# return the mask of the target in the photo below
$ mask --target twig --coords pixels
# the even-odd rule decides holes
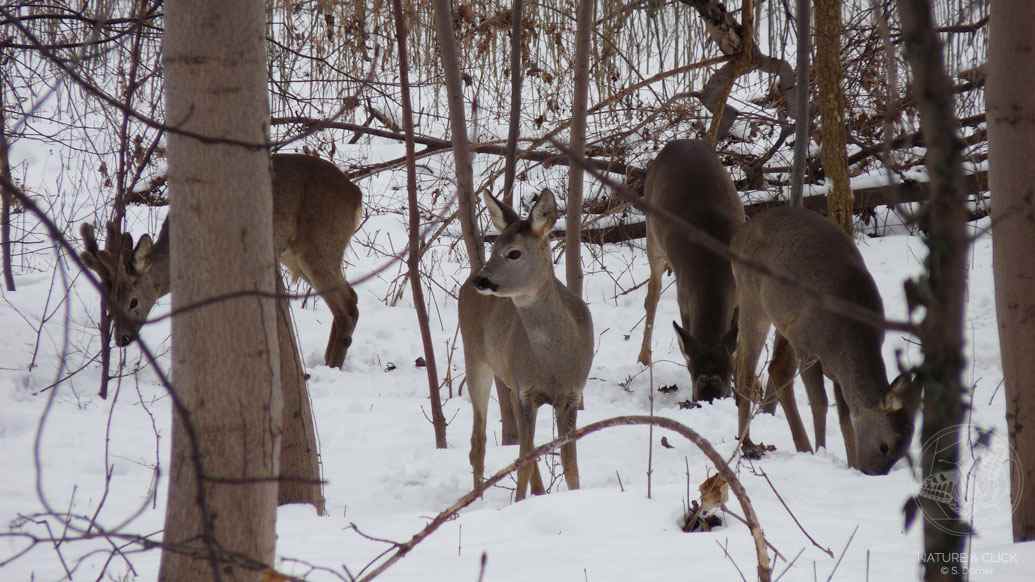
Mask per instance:
[[[827,582],[831,581],[836,573],[843,558],[847,550],[854,538],[859,528],[858,523],[853,530],[841,552],[831,572],[827,578]]]
[[[766,481],[778,499],[800,530],[814,546],[825,553],[832,558],[834,557],[832,551],[827,547],[822,546],[807,532],[794,513],[789,507],[764,470],[758,467],[758,472]]]

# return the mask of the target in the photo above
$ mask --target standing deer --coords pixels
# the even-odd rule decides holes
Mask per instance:
[[[747,396],[759,394],[754,371],[771,323],[793,350],[777,347],[779,361],[798,358],[813,409],[818,445],[825,444],[826,397],[823,386],[823,373],[834,380],[834,392],[849,464],[867,474],[885,474],[909,449],[921,394],[920,386],[912,381],[908,373],[901,374],[889,385],[881,352],[884,336],[883,329],[820,308],[795,286],[778,281],[739,263],[734,265],[739,313],[739,335],[736,351],[736,378],[740,433],[747,444],[751,401]],[[776,208],[758,216],[736,233],[731,247],[736,254],[749,257],[825,295],[856,304],[883,319],[882,299],[859,251],[848,236],[835,225],[812,211],[794,208]],[[798,450],[808,450],[808,439],[793,400],[793,387],[778,391]],[[783,383],[793,378],[793,364],[776,366]]]
[[[646,320],[639,360],[644,366],[651,363],[651,345],[656,309],[660,297],[662,273],[669,267],[675,275],[681,324],[673,322],[693,383],[693,399],[707,401],[730,394],[731,358],[737,333],[734,316],[734,281],[729,260],[688,241],[680,229],[662,216],[647,216],[647,255],[650,267],[647,295],[645,300]],[[727,245],[736,230],[745,220],[744,208],[731,180],[711,146],[702,141],[678,140],[668,143],[651,163],[647,173],[644,189],[645,200],[659,208],[686,221]]]
[[[557,218],[555,199],[550,190],[544,190],[526,219],[522,220],[513,209],[486,192],[484,199],[494,226],[500,233],[486,265],[466,281],[459,293],[459,319],[465,354],[467,380],[474,413],[470,456],[475,488],[483,482],[486,435],[486,418],[490,389],[494,376],[501,378],[509,388],[510,400],[515,414],[521,454],[525,454],[533,448],[537,412],[542,403],[554,406],[558,433],[565,436],[575,430],[578,406],[593,358],[593,327],[590,312],[583,300],[570,291],[555,277],[548,241],[549,233]],[[532,493],[538,495],[545,492],[537,464],[532,463],[519,470],[516,499],[523,500],[530,481]],[[578,489],[579,481],[575,442],[562,445],[561,458],[568,489]]]
[[[334,164],[315,157],[297,154],[272,155],[273,225],[275,253],[294,278],[303,277],[326,301],[334,317],[325,356],[326,365],[339,368],[343,365],[358,317],[357,296],[342,274],[343,253],[362,218],[361,192]],[[131,235],[124,233],[120,238],[111,224],[108,229],[109,238],[108,249],[99,250],[92,225],[83,224],[81,228],[85,249],[81,256],[85,264],[98,273],[108,292],[115,323],[115,344],[126,347],[135,337],[155,302],[170,291],[170,238],[167,218],[155,242],[145,233],[134,247]]]

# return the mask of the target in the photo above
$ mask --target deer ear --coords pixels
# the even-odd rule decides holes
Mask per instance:
[[[908,372],[904,372],[893,381],[889,390],[881,402],[880,408],[886,412],[899,412],[904,411],[911,415],[916,413],[920,406],[922,391],[921,387]]]
[[[532,232],[537,236],[541,238],[547,236],[557,220],[557,209],[554,195],[550,189],[544,189],[541,193],[538,200],[532,208],[529,215],[529,220]]]
[[[153,241],[149,234],[144,234],[139,240],[133,252],[132,259],[132,266],[135,271],[142,274],[151,268],[151,254],[153,247]]]
[[[677,336],[682,352],[687,355],[695,354],[699,352],[700,345],[695,338],[690,335],[685,329],[680,326],[677,322],[673,321],[672,324]]]
[[[723,345],[729,353],[733,353],[736,348],[739,328],[738,327],[738,317],[736,308],[735,308],[730,327],[724,336],[722,341]]]
[[[511,224],[519,220],[519,218],[515,211],[509,206],[496,199],[490,192],[486,191],[483,194],[483,199],[489,212],[492,223],[498,232],[502,232]]]

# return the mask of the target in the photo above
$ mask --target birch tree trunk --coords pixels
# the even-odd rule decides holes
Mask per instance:
[[[1035,73],[1030,62],[1035,43],[1031,34],[1035,23],[1035,2],[997,3],[991,11],[990,26],[989,71],[987,95],[990,148],[990,183],[994,198],[992,208],[994,272],[999,333],[1007,409],[1006,413],[1010,443],[1016,454],[1011,472],[1011,494],[1016,508],[1013,514],[1013,537],[1016,542],[1035,541],[1035,384],[1035,306],[1035,264],[1030,256],[1035,244],[1035,166],[1031,163],[1035,152]]]
[[[258,570],[274,560],[282,411],[275,289],[270,165],[266,143],[269,115],[266,94],[265,14],[262,1],[234,0],[216,3],[199,0],[167,2],[163,63],[166,77],[170,200],[172,312],[219,295],[246,290],[268,294],[224,300],[177,315],[172,320],[172,371],[175,395],[171,466],[160,580],[171,582],[210,580],[255,580]]]
[[[845,100],[842,91],[841,37],[842,29],[841,0],[815,0],[816,60],[815,67],[818,86],[821,121],[821,156],[825,174],[832,187],[828,197],[829,217],[849,235],[853,234],[853,198],[849,183],[846,147]]]

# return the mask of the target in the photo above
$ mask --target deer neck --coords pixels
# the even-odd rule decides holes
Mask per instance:
[[[721,266],[728,270],[728,265],[719,265],[720,269],[706,275],[711,284],[701,285],[702,275],[685,272],[677,273],[677,292],[682,312],[686,313],[688,320],[683,323],[688,333],[699,341],[708,344],[716,344],[722,340],[728,331],[732,322],[732,275],[722,271]]]
[[[512,300],[523,326],[530,335],[539,334],[553,335],[557,333],[559,325],[563,325],[567,314],[567,306],[562,295],[563,285],[551,274],[547,279],[535,292],[513,297]]]

